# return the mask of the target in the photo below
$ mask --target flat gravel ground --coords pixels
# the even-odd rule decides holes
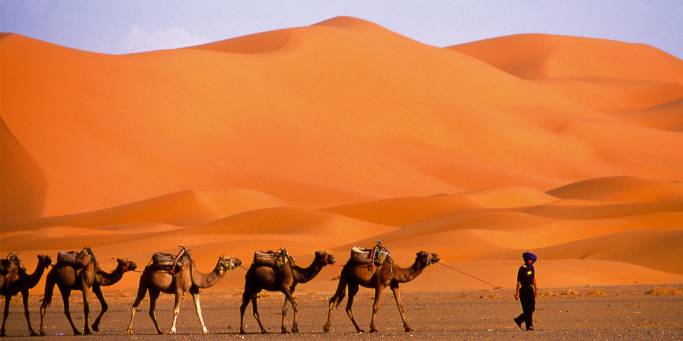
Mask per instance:
[[[592,287],[543,290],[537,301],[537,310],[535,316],[535,331],[529,332],[518,329],[511,319],[521,312],[519,303],[515,302],[510,289],[452,292],[403,292],[409,322],[414,332],[404,333],[396,306],[389,290],[383,296],[377,326],[380,331],[376,334],[356,334],[344,311],[345,302],[333,312],[333,331],[329,334],[321,333],[327,310],[327,293],[299,293],[296,297],[300,307],[298,318],[301,333],[297,335],[280,335],[280,311],[283,298],[279,293],[267,294],[259,299],[260,314],[265,325],[272,334],[267,335],[255,334],[258,329],[249,307],[246,316],[249,334],[239,335],[239,292],[206,290],[202,295],[203,314],[211,335],[201,336],[203,340],[230,339],[313,339],[338,340],[375,338],[382,339],[594,339],[683,339],[683,297],[679,288],[672,294],[659,295],[645,294],[652,288],[647,286],[626,287]],[[196,338],[201,330],[190,296],[184,297],[178,322],[178,336],[156,335],[147,312],[149,300],[145,298],[135,318],[134,335],[129,337],[125,333],[129,318],[132,293],[123,293],[107,288],[105,295],[111,305],[98,335],[86,337],[104,340],[124,338],[150,340]],[[55,296],[47,316],[47,339],[81,340],[85,337],[74,337],[63,314],[59,292],[55,290]],[[12,303],[10,316],[7,322],[7,333],[10,339],[28,335],[20,301],[15,298]],[[355,302],[354,314],[361,327],[368,329],[372,300],[370,290],[362,290]],[[165,294],[158,301],[157,314],[162,330],[168,333],[172,316],[172,297]],[[72,316],[79,327],[83,326],[82,296],[75,292],[71,298]],[[38,301],[40,295],[31,297],[31,314],[35,330],[39,325]],[[96,298],[90,308],[96,315],[100,311]],[[286,323],[291,328],[291,308]]]

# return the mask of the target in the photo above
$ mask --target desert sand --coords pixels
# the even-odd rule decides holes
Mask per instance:
[[[444,262],[507,289],[512,288],[521,251],[536,251],[541,288],[683,283],[683,61],[647,45],[587,38],[529,34],[501,37],[444,48],[426,45],[357,18],[338,17],[314,25],[265,32],[187,48],[125,55],[108,55],[76,50],[14,34],[0,35],[0,252],[18,251],[30,269],[36,264],[35,254],[55,255],[58,250],[92,246],[105,269],[114,268],[114,257],[127,257],[144,266],[154,251],[175,252],[177,244],[189,246],[202,270],[209,271],[220,254],[238,256],[248,264],[255,249],[287,247],[302,265],[309,262],[315,249],[333,252],[342,265],[352,245],[370,246],[381,239],[399,264],[410,265],[419,249],[438,253]],[[410,291],[488,290],[488,285],[436,264],[403,290]],[[332,292],[340,266],[327,267],[316,280],[298,289],[303,293]],[[228,274],[216,289],[237,290],[243,285],[243,269]],[[130,293],[136,289],[138,274],[132,273],[112,290]]]

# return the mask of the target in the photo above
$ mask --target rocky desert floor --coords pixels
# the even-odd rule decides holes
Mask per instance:
[[[109,291],[106,295],[111,307],[105,316],[101,331],[95,337],[102,340],[128,338],[137,340],[202,338],[206,340],[225,339],[316,339],[335,340],[358,339],[572,339],[680,339],[683,335],[683,290],[680,286],[668,287],[639,286],[560,288],[541,290],[537,303],[535,332],[520,331],[511,319],[520,312],[519,304],[513,300],[511,289],[447,292],[405,292],[403,296],[410,325],[416,330],[411,333],[403,333],[401,321],[392,297],[388,291],[382,298],[377,334],[356,334],[342,307],[333,312],[333,332],[324,335],[321,330],[325,320],[327,293],[309,293],[296,296],[301,308],[298,317],[301,334],[280,336],[280,310],[282,299],[280,294],[265,294],[260,298],[259,307],[264,324],[272,334],[266,335],[256,334],[257,326],[249,308],[246,316],[249,334],[239,335],[239,292],[234,290],[208,291],[202,295],[202,307],[211,335],[201,336],[199,324],[189,296],[183,300],[178,321],[179,336],[155,335],[151,321],[147,314],[148,300],[144,301],[135,319],[134,335],[129,337],[125,333],[130,314],[131,292]],[[62,311],[61,299],[54,297],[57,301],[51,306],[46,319],[48,339],[67,340],[84,338],[73,336]],[[7,326],[8,339],[27,337],[26,327],[19,300],[14,300]],[[363,290],[356,300],[354,313],[361,326],[367,328],[369,324],[371,301],[371,291]],[[158,303],[157,315],[162,329],[167,333],[172,319],[172,298],[164,295]],[[78,327],[83,325],[81,296],[72,297],[73,316]],[[36,329],[39,323],[38,304],[39,295],[31,298],[33,324]],[[291,328],[291,311],[287,323]],[[93,311],[100,312],[96,302]]]

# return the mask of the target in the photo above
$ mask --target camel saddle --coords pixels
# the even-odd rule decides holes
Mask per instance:
[[[360,264],[367,264],[369,267],[381,265],[389,254],[388,250],[379,243],[373,248],[365,248],[358,246],[352,247],[350,255],[350,260],[355,263]]]
[[[265,251],[259,250],[255,251],[254,254],[253,263],[257,265],[269,266],[275,268],[282,268],[287,262],[294,266],[294,257],[289,256],[286,249],[280,249],[276,251],[270,250]]]
[[[88,255],[90,255],[90,262],[96,262],[94,255],[91,248],[87,247],[80,251],[72,251],[74,250],[66,251],[59,251],[57,257],[57,265],[69,265],[75,267],[82,266],[78,262],[78,257],[81,252],[87,252]]]

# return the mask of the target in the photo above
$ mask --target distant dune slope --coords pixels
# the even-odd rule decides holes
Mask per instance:
[[[530,81],[558,95],[595,110],[610,112],[652,111],[656,108],[671,106],[683,99],[683,61],[651,46],[599,39],[540,34],[521,34],[495,38],[452,46],[448,49],[474,57],[513,75]],[[664,113],[648,118],[642,116],[629,121],[646,126],[678,131],[683,114],[679,111],[675,114]]]

